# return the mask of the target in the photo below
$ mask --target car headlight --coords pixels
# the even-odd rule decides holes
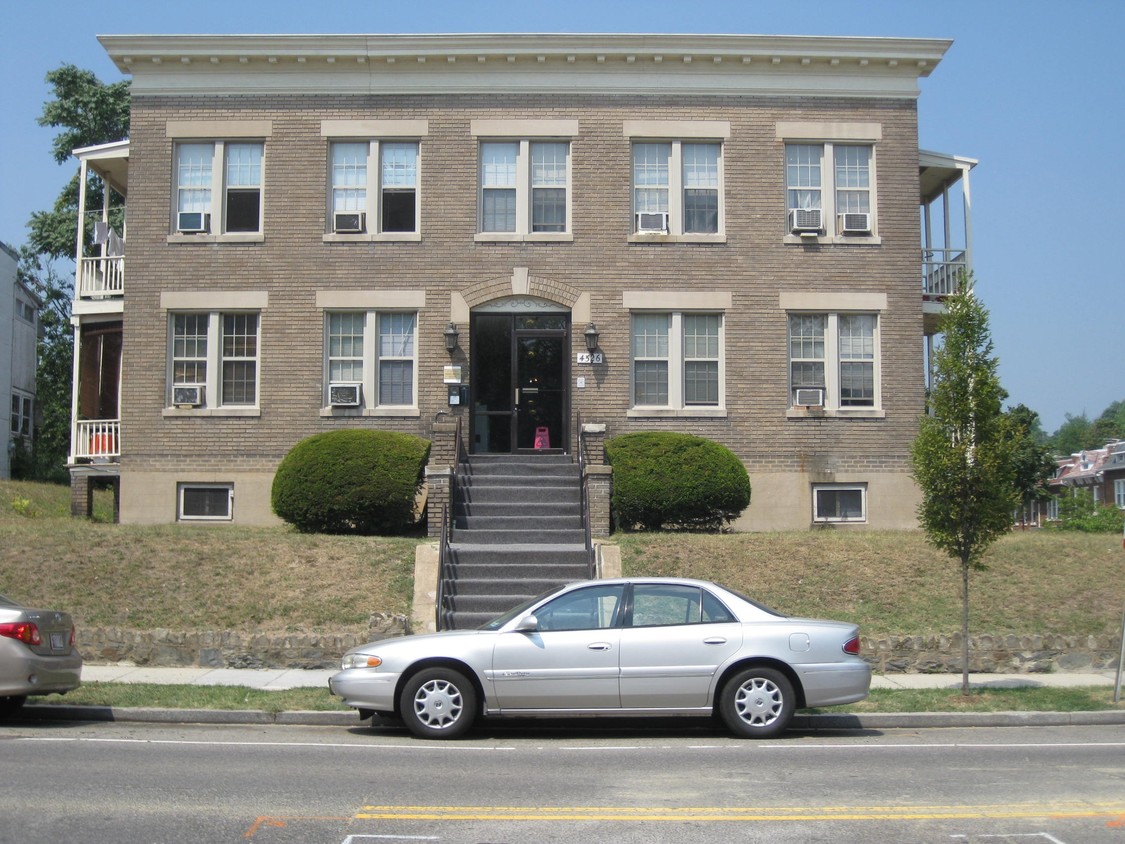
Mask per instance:
[[[345,670],[357,668],[374,668],[379,666],[382,662],[381,658],[371,655],[360,653],[350,653],[344,655],[341,661],[341,669]]]

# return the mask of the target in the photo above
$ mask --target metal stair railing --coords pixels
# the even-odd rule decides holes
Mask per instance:
[[[462,418],[458,416],[456,422],[454,455],[449,480],[449,493],[448,502],[442,506],[441,525],[439,535],[439,565],[436,603],[436,629],[440,631],[446,629],[447,591],[448,584],[453,580],[452,565],[449,547],[453,535],[452,514],[458,491],[458,470],[464,456],[462,440]]]

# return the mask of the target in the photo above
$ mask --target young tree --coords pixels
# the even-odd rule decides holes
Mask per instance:
[[[1020,501],[1015,481],[1014,438],[1011,420],[1000,408],[1006,394],[999,382],[986,309],[974,295],[971,278],[962,278],[958,292],[946,300],[946,312],[940,328],[944,340],[934,359],[934,381],[930,399],[931,415],[924,416],[912,448],[913,474],[923,496],[917,512],[928,542],[957,560],[961,571],[962,601],[962,693],[969,694],[969,575],[971,569],[984,567],[981,557],[994,540],[1011,529],[1013,512]]]

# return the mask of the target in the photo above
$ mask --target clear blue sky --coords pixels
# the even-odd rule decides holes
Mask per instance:
[[[347,4],[292,0],[195,0],[189,5],[152,0],[113,0],[109,2],[8,0],[2,17],[0,63],[0,240],[16,248],[25,242],[28,215],[49,207],[74,168],[56,166],[49,152],[54,131],[35,124],[49,93],[44,74],[66,62],[94,71],[106,83],[121,78],[94,37],[99,34],[183,33],[666,32],[873,36],[948,38],[956,42],[933,74],[921,82],[920,143],[923,148],[979,159],[972,180],[977,289],[989,309],[1002,380],[1011,404],[1023,403],[1039,413],[1048,434],[1062,425],[1066,414],[1096,417],[1110,402],[1125,399],[1125,272],[1122,261],[1125,224],[1125,174],[1118,145],[1125,139],[1125,76],[1119,56],[1125,31],[1125,2],[1118,0],[895,0],[772,2],[753,0],[571,0],[559,4],[524,0],[416,0],[356,0]]]

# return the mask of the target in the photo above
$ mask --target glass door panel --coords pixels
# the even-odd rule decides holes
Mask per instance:
[[[517,436],[516,448],[520,450],[563,450],[566,446],[563,422],[565,415],[564,375],[565,359],[565,336],[536,334],[529,335],[516,332],[516,363],[517,377],[516,400]]]

